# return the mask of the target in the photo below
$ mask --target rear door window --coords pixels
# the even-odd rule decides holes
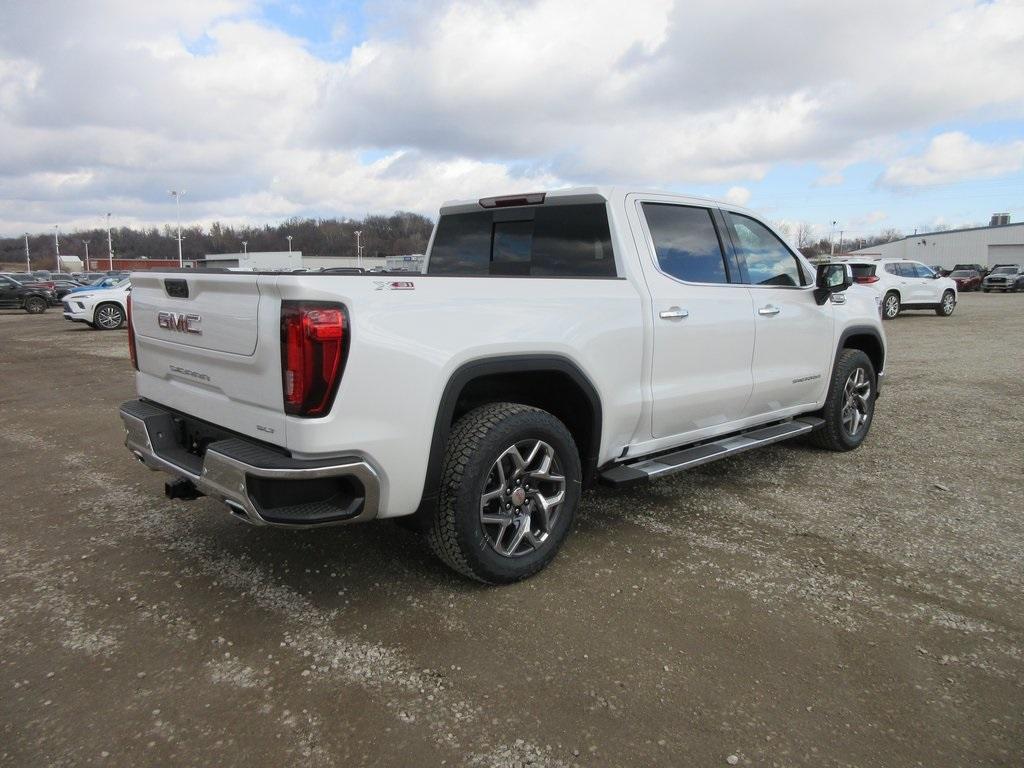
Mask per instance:
[[[493,275],[554,277],[616,277],[616,269],[606,209],[604,203],[585,203],[512,209],[485,210],[459,214],[445,214],[440,219],[428,263],[427,274],[484,276]]]
[[[710,209],[678,205],[644,202],[642,207],[655,247],[658,263],[661,270],[670,276],[684,281],[696,283],[729,283],[729,278],[720,241]]]

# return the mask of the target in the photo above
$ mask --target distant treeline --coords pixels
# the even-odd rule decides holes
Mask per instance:
[[[200,258],[209,253],[240,253],[246,240],[248,251],[284,251],[288,249],[287,235],[292,235],[292,249],[311,256],[356,256],[356,231],[360,230],[364,256],[400,255],[424,252],[433,226],[431,219],[411,212],[397,212],[389,216],[371,215],[361,219],[290,219],[278,225],[235,227],[214,223],[208,228],[189,226],[182,229],[182,248],[184,260]],[[115,258],[177,259],[176,227],[166,225],[163,229],[122,227],[111,229]],[[84,240],[88,240],[90,258],[107,256],[107,230],[96,229],[60,233],[61,255],[85,256]],[[33,269],[51,269],[55,267],[54,233],[29,235],[29,244]],[[24,237],[0,239],[0,263],[24,264]]]

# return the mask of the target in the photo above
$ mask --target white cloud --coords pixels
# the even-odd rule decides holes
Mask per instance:
[[[962,132],[947,132],[934,137],[922,154],[900,158],[891,163],[880,179],[881,184],[892,187],[915,187],[940,184],[948,184],[970,179],[988,178],[1016,172],[1024,168],[1024,140],[1001,143],[985,143],[976,141]]]
[[[110,209],[124,221],[163,222],[171,213],[165,190],[179,184],[191,190],[181,212],[190,220],[353,214],[404,207],[432,214],[445,199],[580,183],[623,182],[676,188],[721,183],[737,201],[750,199],[746,186],[782,164],[818,163],[826,171],[819,184],[841,180],[846,164],[892,159],[904,138],[962,118],[1024,120],[1024,78],[993,76],[1024,69],[1024,6],[1018,1],[927,0],[754,4],[725,15],[719,3],[663,0],[507,3],[489,0],[369,5],[371,32],[340,62],[320,57],[309,43],[267,25],[256,0],[182,0],[170,5],[108,0],[102,5],[49,1],[5,5],[0,47],[0,232],[17,232],[92,218]],[[921,154],[894,160],[882,183],[903,186],[995,174],[1013,165],[999,154],[1021,154],[1019,142],[993,148],[956,133]],[[326,27],[353,37],[352,27],[340,18]]]
[[[739,206],[745,206],[751,197],[751,193],[749,189],[741,186],[735,186],[728,189],[723,198],[730,203]]]

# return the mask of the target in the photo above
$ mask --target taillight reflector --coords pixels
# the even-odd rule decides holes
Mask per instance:
[[[283,301],[281,312],[281,350],[284,411],[288,414],[304,417],[317,417],[326,415],[332,405],[344,367],[348,344],[348,323],[345,308],[337,304]]]
[[[869,276],[863,276],[855,278],[855,282],[862,284],[872,284],[879,281],[881,279],[876,275],[871,275]]]
[[[135,370],[139,370],[137,355],[135,332],[134,332],[132,316],[132,301],[130,292],[126,299],[126,316],[127,322],[128,342],[131,362]]]

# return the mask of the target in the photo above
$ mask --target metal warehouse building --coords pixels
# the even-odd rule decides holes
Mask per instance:
[[[916,234],[892,242],[853,251],[854,255],[914,260],[926,264],[949,268],[957,264],[979,264],[986,266],[1001,264],[1024,264],[1024,223],[1005,224]]]

